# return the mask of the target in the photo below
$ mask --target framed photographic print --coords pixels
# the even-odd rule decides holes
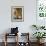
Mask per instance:
[[[44,17],[42,18],[46,17],[46,0],[38,0],[37,3],[37,13],[40,18],[41,18]]]
[[[39,25],[46,25],[45,22],[46,24],[46,0],[37,0],[36,8],[37,10],[36,19],[36,23]]]
[[[24,6],[12,6],[11,9],[11,21],[14,22],[20,22],[24,21]]]

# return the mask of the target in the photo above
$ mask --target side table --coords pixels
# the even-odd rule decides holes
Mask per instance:
[[[18,34],[19,33],[15,34],[6,33],[5,36],[5,46],[7,46],[7,38],[11,38],[9,37],[11,36],[16,36],[16,40],[15,38],[16,42],[16,45],[14,46],[18,46]],[[8,37],[6,36],[10,36]]]

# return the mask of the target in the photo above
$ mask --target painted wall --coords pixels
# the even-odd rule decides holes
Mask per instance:
[[[8,1],[5,0],[4,1],[0,1],[0,7],[1,5],[0,10],[0,31],[1,29],[0,33],[1,33],[6,29],[10,27],[11,29],[11,27],[15,27],[18,26],[20,30],[18,31],[23,32],[28,32],[32,30],[29,30],[29,26],[32,24],[35,24],[36,22],[36,0],[26,0],[28,1],[24,0],[11,0],[13,1],[9,0],[11,1],[7,0]],[[24,22],[11,22],[11,6],[24,6]]]
[[[32,32],[33,32],[30,26],[33,24],[36,24],[36,0],[0,0],[0,34],[2,34],[6,32],[10,32],[9,28],[13,27],[17,27],[15,26],[19,27],[19,32],[29,32],[31,37],[32,37]],[[11,22],[11,6],[24,6],[24,22]]]

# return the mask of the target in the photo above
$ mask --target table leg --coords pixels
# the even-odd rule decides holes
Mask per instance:
[[[5,46],[7,46],[7,35],[5,35]]]

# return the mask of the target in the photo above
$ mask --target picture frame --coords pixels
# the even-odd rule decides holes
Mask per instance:
[[[14,22],[23,22],[24,20],[24,6],[11,6],[11,21]]]
[[[36,6],[37,12],[37,16],[40,18],[46,18],[46,3],[45,5],[46,1],[42,0],[37,0],[36,4],[37,2]]]
[[[45,22],[46,24],[46,0],[37,0],[36,3],[36,24],[39,25],[44,25],[42,26],[46,25]]]

